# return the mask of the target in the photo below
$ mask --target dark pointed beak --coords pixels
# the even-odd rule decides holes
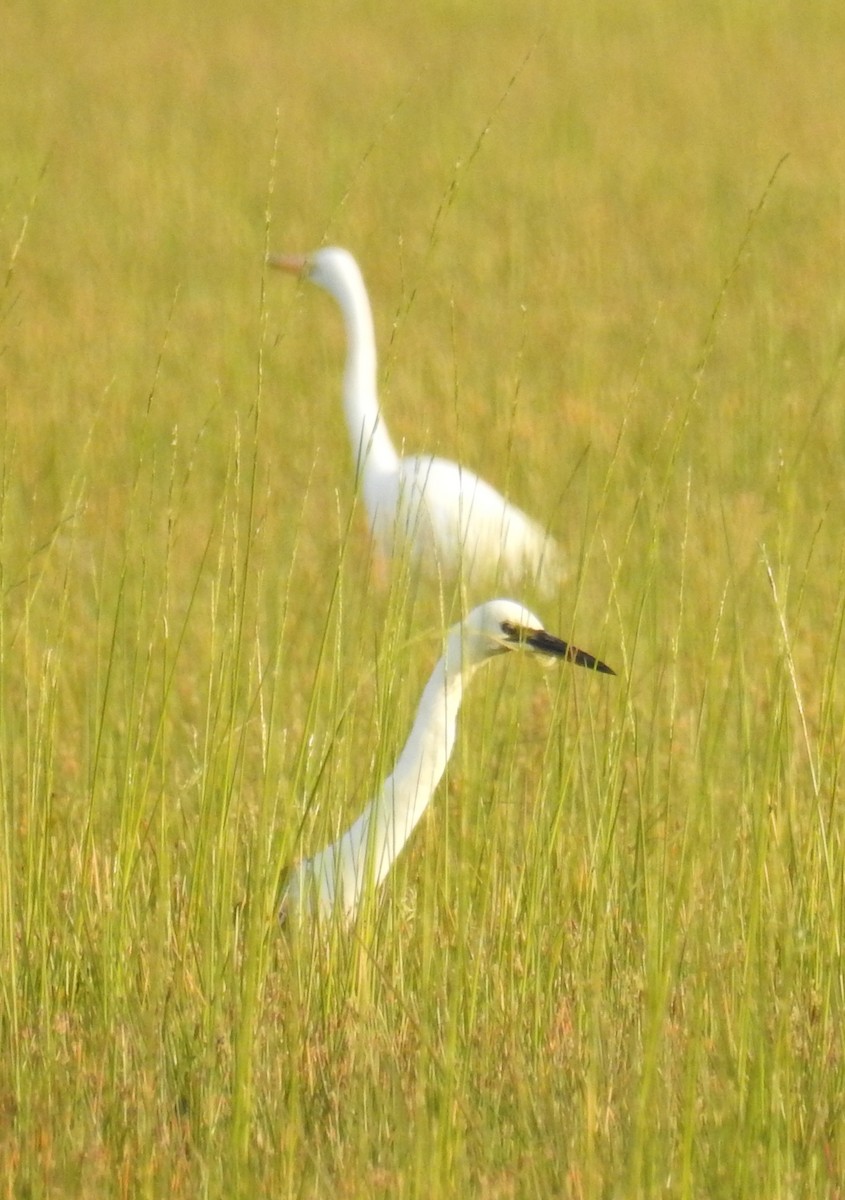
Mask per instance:
[[[544,631],[526,631],[523,638],[527,645],[538,652],[551,657],[560,658],[591,670],[615,676],[615,671],[603,662],[592,655]]]

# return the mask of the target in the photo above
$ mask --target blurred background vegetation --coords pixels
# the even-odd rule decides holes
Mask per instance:
[[[0,1091],[8,1195],[253,1194],[258,1186],[289,1194],[818,1195],[841,1187],[843,829],[838,797],[844,697],[838,667],[843,608],[842,358],[845,347],[845,13],[826,1],[545,4],[189,3],[8,2],[0,42],[0,395],[3,439],[0,676],[3,812]],[[423,915],[407,927],[399,915],[372,957],[344,958],[320,991],[314,962],[294,968],[252,915],[240,975],[229,915],[253,895],[272,896],[274,863],[297,839],[302,795],[320,795],[325,829],[366,797],[391,761],[438,646],[436,599],[423,599],[413,642],[389,622],[391,597],[373,590],[339,399],[342,328],[329,300],[264,273],[265,250],[307,251],[326,241],[349,246],[366,272],[381,350],[382,402],[395,440],[467,462],[553,529],[572,557],[572,580],[543,619],[621,670],[616,692],[509,677],[470,705],[448,795],[406,860],[394,909],[413,879]]]

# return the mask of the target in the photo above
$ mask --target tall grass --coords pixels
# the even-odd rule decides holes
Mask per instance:
[[[239,8],[10,5],[0,46],[0,205],[5,269],[0,297],[0,790],[0,1177],[5,1195],[837,1196],[843,1189],[843,690],[842,426],[841,17],[835,5],[584,6],[371,12],[367,6],[288,8],[256,2]],[[335,835],[388,774],[456,606],[433,587],[374,586],[338,400],[342,330],[326,298],[262,276],[264,249],[308,250],[327,238],[359,254],[376,307],[386,417],[397,441],[446,453],[479,470],[560,535],[572,573],[555,604],[524,595],[552,629],[601,654],[621,672],[615,682],[520,661],[492,664],[464,701],[458,745],[430,815],[356,928],[313,939],[285,934],[274,915],[285,864]]]

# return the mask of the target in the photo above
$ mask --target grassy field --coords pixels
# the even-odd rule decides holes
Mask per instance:
[[[845,13],[829,0],[579,5],[292,3],[106,5],[9,0],[0,41],[0,395],[3,443],[0,500],[0,1196],[840,1197],[845,1193],[845,826],[839,785],[843,751],[845,220]],[[307,251],[325,240],[349,246],[362,261],[376,311],[385,413],[395,438],[472,465],[557,532],[572,572],[554,603],[526,594],[548,626],[616,666],[618,679],[495,662],[464,703],[458,747],[431,813],[355,935],[291,941],[274,920],[280,869],[359,810],[389,769],[443,640],[439,598],[422,588],[410,614],[400,592],[374,588],[339,400],[342,328],[327,297],[263,270],[265,249]]]

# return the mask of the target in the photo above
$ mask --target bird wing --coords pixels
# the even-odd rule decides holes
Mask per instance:
[[[554,540],[545,529],[468,468],[438,457],[418,456],[402,459],[397,479],[396,532],[411,543],[415,558],[429,560],[451,574],[462,568],[466,580],[475,575],[494,577],[507,584],[516,584],[531,576],[545,591],[552,591],[563,573],[560,551]]]

